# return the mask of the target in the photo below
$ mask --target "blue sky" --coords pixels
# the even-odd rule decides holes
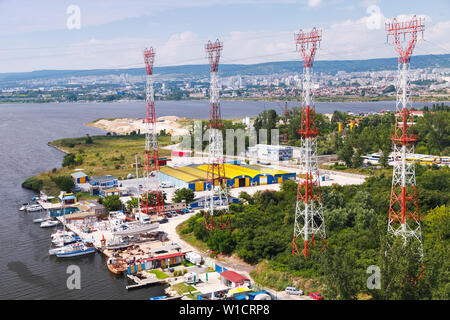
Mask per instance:
[[[207,63],[203,48],[208,39],[220,38],[224,43],[222,63],[254,63],[298,59],[299,55],[295,52],[294,33],[300,28],[307,30],[315,27],[323,29],[323,39],[316,60],[364,59],[396,56],[393,46],[387,45],[383,22],[394,17],[407,18],[413,14],[424,16],[426,23],[425,40],[417,44],[415,54],[435,54],[450,53],[450,0],[413,1],[329,0],[180,0],[131,0],[127,1],[47,0],[36,1],[26,0],[0,0],[0,73],[29,71],[45,69],[82,69],[136,67],[143,66],[142,51],[145,46],[154,46],[157,53],[155,66]],[[67,29],[67,21],[72,14],[67,12],[68,5],[77,5],[80,10],[80,29]]]

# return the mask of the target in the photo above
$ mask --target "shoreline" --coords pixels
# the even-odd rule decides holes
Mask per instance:
[[[6,102],[0,101],[0,105],[5,105],[10,104],[14,105],[21,104],[107,104],[111,103],[116,104],[131,102],[145,102],[145,100],[137,100],[123,99],[125,100],[103,101],[30,101],[14,101]],[[333,97],[317,96],[314,102],[329,103],[360,103],[383,102],[395,102],[395,97],[388,97],[369,99],[358,99],[338,97]],[[235,98],[221,97],[221,101],[232,101],[245,102],[249,101],[256,102],[302,102],[301,96],[297,99],[280,99],[267,97],[263,98],[256,98],[252,97],[242,98]],[[441,97],[427,96],[422,99],[415,99],[414,96],[410,98],[410,102],[419,103],[450,103],[450,96]],[[187,99],[173,100],[169,99],[159,100],[155,100],[155,102],[169,101],[173,102],[186,101],[209,101],[209,98],[197,98],[193,99]]]

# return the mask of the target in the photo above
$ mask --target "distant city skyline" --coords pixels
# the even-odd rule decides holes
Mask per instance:
[[[160,0],[102,1],[22,1],[0,0],[0,73],[11,72],[22,72],[46,69],[86,69],[143,67],[142,51],[144,47],[153,46],[156,50],[155,66],[163,66],[207,63],[204,46],[207,41],[219,38],[225,43],[221,63],[248,64],[299,59],[299,54],[295,52],[294,33],[301,29],[308,30],[315,26],[323,31],[323,42],[315,60],[339,60],[396,57],[392,44],[387,46],[384,28],[385,19],[396,17],[403,18],[415,14],[425,17],[426,28],[424,39],[416,45],[415,55],[450,53],[450,2],[444,0],[428,1],[408,1],[276,0],[222,0],[164,1]],[[74,4],[80,11],[79,28],[68,29],[77,12],[67,9]]]

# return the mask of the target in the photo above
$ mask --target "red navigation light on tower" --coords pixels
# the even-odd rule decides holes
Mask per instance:
[[[205,200],[205,205],[204,222],[207,230],[212,230],[215,228],[214,215],[220,215],[220,222],[219,227],[222,229],[230,225],[228,198],[226,187],[225,169],[223,155],[223,140],[221,128],[223,127],[221,116],[219,97],[218,70],[220,55],[223,48],[223,43],[218,40],[214,42],[209,41],[205,46],[205,50],[208,56],[210,67],[211,80],[210,85],[210,111],[209,134],[208,169],[207,174],[207,185],[210,191]]]
[[[326,248],[326,237],[322,203],[321,191],[320,187],[317,151],[317,138],[319,131],[315,125],[315,108],[312,99],[312,68],[315,54],[320,44],[321,38],[321,31],[313,28],[311,32],[304,32],[301,30],[295,36],[297,50],[301,52],[303,59],[303,79],[302,98],[301,121],[299,132],[301,136],[301,143],[300,166],[305,175],[303,182],[299,181],[297,195],[292,251],[292,255],[300,254],[296,241],[299,236],[303,241],[303,249],[301,253],[307,259],[310,243],[314,249],[315,238],[323,239],[324,245],[322,250]]]
[[[157,138],[155,109],[153,79],[153,67],[155,55],[155,50],[151,47],[144,50],[144,60],[146,68],[146,116],[144,120],[146,132],[145,137],[144,174],[143,172],[144,182],[144,190],[145,196],[142,197],[142,211],[148,214],[156,213],[156,214],[165,216],[164,199],[159,182],[159,155]]]
[[[410,110],[409,91],[409,73],[410,59],[417,41],[417,33],[421,31],[422,35],[425,28],[423,19],[413,16],[411,21],[399,22],[395,19],[385,25],[387,37],[392,36],[394,46],[399,56],[398,63],[398,68],[396,110],[395,130],[391,139],[393,142],[393,175],[389,210],[388,233],[395,237],[402,237],[405,245],[410,238],[418,241],[418,248],[420,257],[423,257],[423,252],[419,210],[415,174],[415,165],[406,161],[407,156],[414,153],[414,142],[418,140],[413,131],[413,119]]]

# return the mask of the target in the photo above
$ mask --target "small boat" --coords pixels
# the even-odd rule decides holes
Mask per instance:
[[[35,219],[32,221],[35,223],[40,223],[46,221],[51,220],[51,217],[43,217]]]
[[[40,224],[41,229],[42,228],[53,227],[59,224],[60,222],[57,220],[47,220],[49,221],[45,221]]]
[[[64,247],[60,250],[56,251],[55,255],[58,257],[63,258],[67,258],[95,253],[96,250],[92,243],[88,243],[78,242]]]
[[[27,206],[25,210],[28,212],[34,212],[43,210],[42,206],[38,204],[34,204]]]
[[[150,300],[163,300],[167,298],[167,296],[156,296],[158,297],[152,297],[148,299]]]
[[[20,206],[19,211],[25,211],[26,209],[30,204],[28,203],[23,203],[21,207]]]
[[[52,241],[64,236],[74,236],[74,233],[71,231],[62,230],[58,230],[51,235]]]
[[[53,244],[58,247],[61,247],[81,241],[81,238],[76,236],[67,235],[56,239],[52,240],[52,244]]]
[[[121,259],[113,258],[109,258],[107,261],[107,266],[110,272],[114,273],[115,274],[120,274],[124,273],[127,269],[127,264]]]

